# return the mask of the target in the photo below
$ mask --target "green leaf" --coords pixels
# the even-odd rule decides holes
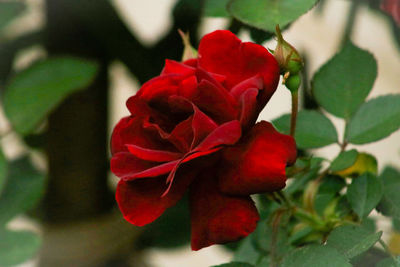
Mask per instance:
[[[7,174],[7,170],[8,166],[7,165],[7,161],[1,149],[0,150],[0,197],[5,183]]]
[[[351,266],[347,259],[343,255],[333,248],[328,246],[314,245],[310,245],[295,250],[286,257],[284,258],[282,263],[279,267],[317,267],[321,266],[328,267],[351,267]]]
[[[318,214],[322,215],[323,216],[330,203],[332,203],[332,202],[337,195],[339,191],[345,187],[346,185],[345,181],[341,178],[336,176],[327,176],[322,180],[322,184],[319,187],[318,191],[315,197],[314,206]]]
[[[349,225],[345,225],[337,228],[332,231],[327,240],[327,245],[332,247],[342,253],[346,258],[350,259],[366,251],[371,247],[377,242],[378,242],[383,232],[372,233],[360,226]]]
[[[220,265],[215,265],[211,267],[253,267],[255,266],[244,262],[231,262],[229,263],[222,264]]]
[[[253,244],[252,238],[250,235],[241,241],[241,243],[235,253],[234,256],[233,260],[236,261],[241,262],[245,262],[251,264],[256,264],[258,259],[260,256],[260,251],[257,250]]]
[[[323,108],[332,114],[339,117],[348,119],[354,114],[370,92],[374,83],[377,73],[377,65],[375,59],[370,53],[359,48],[348,42],[341,51],[318,70],[313,79],[313,93],[316,100]]]
[[[292,22],[312,8],[316,4],[317,0],[300,0],[296,1],[290,0],[231,0],[228,4],[228,10],[231,15],[240,21],[251,26],[271,32],[275,32],[275,27],[278,23],[282,29],[287,25]]]
[[[379,205],[379,211],[388,216],[392,216],[395,218],[400,219],[400,193],[399,195],[400,189],[400,172],[395,169],[391,167],[386,167],[380,176],[380,180],[382,181],[383,185],[383,197]]]
[[[347,198],[352,208],[359,217],[362,218],[366,217],[377,205],[381,199],[383,194],[382,184],[372,173],[366,173],[353,179],[351,184],[348,189],[347,194]]]
[[[400,128],[400,95],[384,95],[386,96],[381,96],[364,103],[351,119],[346,130],[346,138],[350,143],[357,144],[363,144],[376,141],[386,137]]]
[[[229,0],[205,0],[203,14],[204,16],[215,17],[228,17],[229,15],[228,11],[227,10],[227,5]]]
[[[23,2],[17,1],[0,1],[0,30],[25,10],[25,5]]]
[[[35,206],[42,195],[44,191],[45,175],[34,168],[27,157],[23,157],[10,163],[6,184],[0,197],[0,226],[5,224],[15,216]]]
[[[376,267],[400,267],[400,256],[397,256],[395,259],[391,258],[387,258],[379,262]]]
[[[11,231],[4,229],[0,229],[0,266],[6,267],[7,266],[13,266],[24,262],[34,257],[40,247],[41,242],[39,237],[35,234],[31,232],[27,231]]]
[[[337,142],[338,138],[336,130],[334,126],[330,120],[322,114],[316,111],[308,110],[303,110],[298,113],[297,122],[295,136],[297,146],[304,149],[309,148],[314,148],[321,147]],[[289,134],[290,124],[290,115],[286,114],[273,121],[273,123],[278,130],[286,134]]]
[[[358,153],[357,150],[353,149],[352,150],[341,152],[337,158],[331,163],[330,168],[332,172],[335,172],[343,170],[353,165],[356,161]]]
[[[97,66],[95,63],[82,59],[70,57],[60,57],[45,60],[34,64],[27,69],[17,74],[9,84],[5,92],[3,101],[5,113],[16,131],[22,134],[27,134],[33,130],[37,124],[43,120],[63,99],[73,92],[86,86],[92,81],[97,71]]]

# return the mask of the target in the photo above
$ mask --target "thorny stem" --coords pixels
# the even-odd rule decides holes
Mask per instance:
[[[295,133],[296,125],[298,110],[298,90],[294,91],[291,91],[292,101],[292,109],[290,127],[290,136],[294,137]]]

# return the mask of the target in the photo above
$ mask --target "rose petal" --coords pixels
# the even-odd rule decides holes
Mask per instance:
[[[261,110],[265,105],[276,89],[279,79],[279,67],[274,57],[262,46],[252,43],[243,43],[231,32],[224,30],[219,30],[206,35],[202,39],[199,46],[199,58],[198,62],[199,66],[210,72],[224,75],[226,78],[225,84],[229,90],[243,81],[252,77],[258,74],[263,77],[264,85],[259,101],[259,110]]]
[[[259,216],[254,204],[250,197],[236,197],[225,195],[219,191],[216,178],[213,174],[217,170],[209,170],[199,177],[196,180],[190,187],[191,234],[191,244],[192,250],[197,250],[215,244],[220,244],[235,241],[248,235],[256,229],[256,224],[259,219]]]
[[[241,127],[239,121],[235,120],[221,125],[208,135],[197,147],[192,150],[195,151],[206,151],[222,145],[232,145],[236,143],[240,139],[241,135]]]
[[[246,129],[255,123],[259,114],[257,110],[257,98],[259,90],[255,88],[251,88],[253,89],[249,89],[242,94],[240,98],[241,111],[240,116],[240,122],[244,130],[245,129]]]
[[[182,79],[182,75],[178,74],[167,74],[160,76],[156,77],[150,80],[144,84],[137,93],[136,96],[146,101],[150,101],[167,102],[168,97],[172,95],[176,95],[178,91],[180,83]]]
[[[132,180],[140,178],[154,177],[166,174],[170,172],[180,160],[176,160],[161,164],[158,164],[155,162],[146,161],[138,158],[132,154],[128,152],[120,152],[113,155],[110,164],[111,171],[117,176],[122,179],[127,180]]]
[[[206,80],[202,80],[199,84],[196,94],[191,100],[195,105],[208,114],[216,121],[220,123],[233,120],[237,118],[238,114],[238,103],[224,88],[217,86]]]
[[[194,105],[193,104],[194,113],[192,123],[193,137],[194,135],[193,140],[191,145],[191,149],[192,148],[196,146],[214,130],[219,126],[209,117],[200,110]]]
[[[180,159],[183,155],[180,153],[173,152],[161,150],[157,150],[147,149],[139,146],[126,144],[128,145],[126,145],[130,153],[131,153],[138,158],[144,160],[156,162],[164,162],[176,160]]]
[[[246,136],[235,146],[224,149],[224,158],[218,174],[220,187],[223,192],[236,195],[245,195],[275,191],[285,187],[286,178],[285,169],[287,164],[293,164],[296,158],[296,148],[294,139],[292,137],[278,133],[269,122],[262,121],[254,126]]]
[[[190,116],[190,117],[178,124],[167,138],[170,142],[174,144],[178,150],[185,153],[189,151],[193,139],[193,135],[192,124],[193,116]]]
[[[115,127],[112,134],[111,139],[111,153],[114,154],[123,151],[127,151],[125,144],[133,144],[138,146],[145,147],[151,149],[166,149],[170,150],[172,149],[171,145],[164,140],[154,131],[150,131],[142,127],[143,122],[143,118],[139,117],[129,116],[121,119]]]
[[[261,89],[263,88],[263,79],[260,75],[256,75],[254,76],[241,82],[231,89],[230,93],[235,99],[239,100],[242,94],[247,91],[247,90],[252,88]]]
[[[195,72],[195,68],[192,67],[187,64],[185,64],[172,60],[167,59],[166,58],[164,67],[161,73],[161,75],[172,74],[180,74],[184,76],[186,76],[193,75]]]
[[[140,179],[132,181],[128,181],[120,180],[117,187],[116,198],[120,209],[127,221],[138,226],[142,226],[152,222],[156,219],[168,208],[176,204],[183,195],[197,173],[197,170],[193,171],[189,169],[181,169],[168,195],[161,197],[166,188],[165,180],[165,176],[151,179]]]

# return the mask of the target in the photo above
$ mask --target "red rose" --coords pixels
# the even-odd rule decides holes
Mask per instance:
[[[200,43],[198,58],[181,63],[167,59],[161,75],[145,83],[134,97],[128,98],[127,105],[131,115],[122,119],[116,126],[112,134],[111,147],[112,154],[111,169],[121,179],[117,188],[116,199],[126,220],[135,225],[142,226],[154,221],[168,208],[174,205],[189,189],[190,199],[192,238],[192,249],[197,250],[213,244],[233,241],[246,236],[255,229],[259,216],[252,200],[250,194],[279,190],[285,186],[285,166],[295,161],[296,153],[295,143],[292,137],[278,133],[270,123],[264,121],[255,124],[257,117],[276,89],[279,78],[279,67],[273,56],[262,46],[252,43],[242,43],[232,32],[219,30],[204,36]]]
[[[380,8],[388,14],[391,15],[394,20],[399,27],[400,25],[400,0],[382,0]]]

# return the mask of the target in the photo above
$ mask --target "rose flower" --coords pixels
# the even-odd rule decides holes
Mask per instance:
[[[275,91],[279,80],[279,67],[274,57],[263,47],[254,43],[242,42],[230,31],[218,30],[203,37],[199,45],[198,58],[189,60],[182,63],[166,59],[165,67],[160,75],[145,83],[137,93],[128,99],[127,106],[131,115],[121,119],[114,129],[111,141],[111,171],[120,178],[117,188],[116,197],[119,207],[127,221],[140,227],[154,221],[168,208],[176,204],[188,190],[190,198],[191,226],[191,246],[194,251],[208,246],[237,240],[246,236],[254,230],[259,217],[257,210],[249,195],[274,191],[284,188],[286,179],[285,167],[296,160],[296,146],[292,137],[278,133],[271,124],[265,121],[255,123],[259,114]]]

